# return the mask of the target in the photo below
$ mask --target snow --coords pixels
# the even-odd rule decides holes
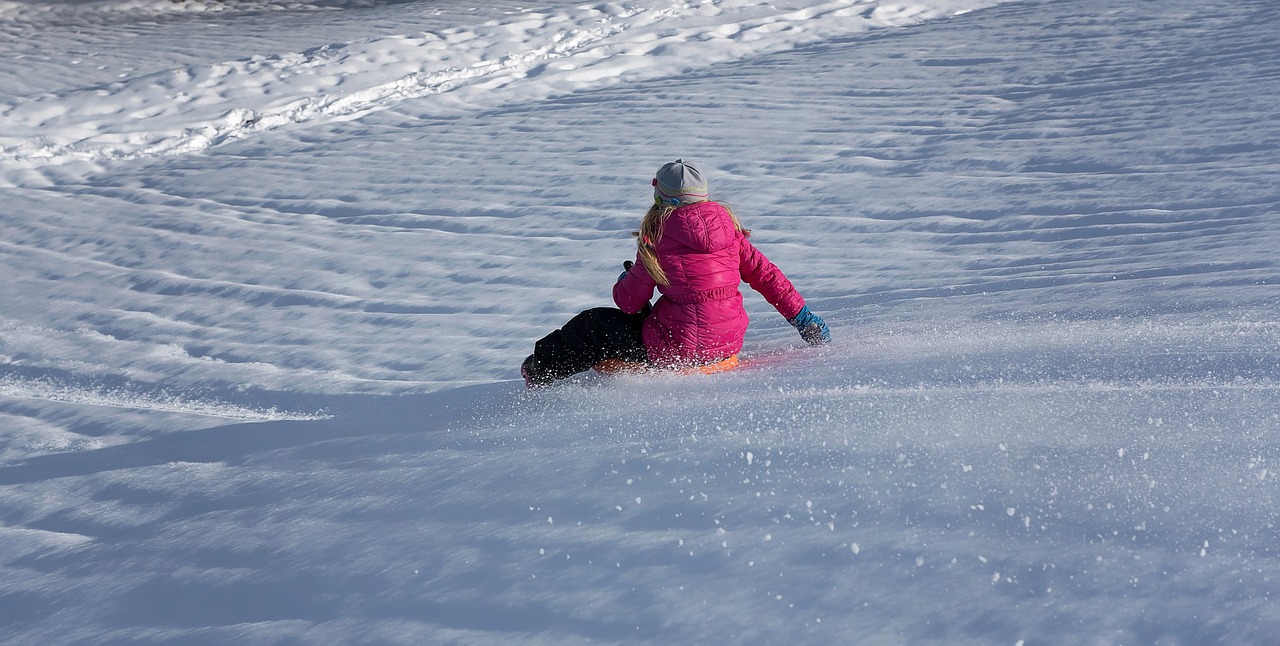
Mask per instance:
[[[1280,345],[1277,58],[1280,9],[1265,0],[1142,3],[1036,0],[496,2],[0,1],[0,640],[7,644],[131,642],[216,643],[1268,643],[1277,631]],[[586,375],[546,391],[526,392],[516,370],[535,340],[583,308],[605,305],[660,164],[694,158],[832,330],[834,344],[811,349],[754,293],[744,368],[717,375]]]

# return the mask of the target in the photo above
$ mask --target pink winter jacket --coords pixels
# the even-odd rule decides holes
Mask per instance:
[[[650,361],[661,364],[682,364],[710,362],[729,357],[741,350],[749,321],[738,285],[744,280],[786,318],[793,318],[806,303],[785,275],[736,229],[726,209],[716,202],[701,202],[677,208],[664,223],[662,236],[656,247],[657,257],[670,282],[668,286],[658,287],[638,258],[632,268],[613,288],[614,303],[626,313],[639,313],[650,300],[656,286],[662,294],[643,326],[643,338]]]

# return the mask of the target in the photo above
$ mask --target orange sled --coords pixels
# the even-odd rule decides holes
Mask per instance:
[[[623,374],[637,374],[662,370],[648,364],[624,361],[617,359],[606,359],[594,365],[593,369],[599,373],[608,375]],[[738,355],[736,354],[727,358],[711,363],[677,367],[671,370],[677,374],[687,375],[694,374],[704,374],[709,375],[729,371],[739,367],[740,363]]]

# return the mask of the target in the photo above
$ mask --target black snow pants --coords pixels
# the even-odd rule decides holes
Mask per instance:
[[[648,359],[642,336],[642,325],[650,310],[635,314],[627,314],[616,308],[601,307],[584,311],[575,316],[561,328],[554,331],[536,342],[534,352],[523,364],[523,370],[532,384],[546,384],[587,370],[604,359],[617,359],[625,361],[647,363]]]

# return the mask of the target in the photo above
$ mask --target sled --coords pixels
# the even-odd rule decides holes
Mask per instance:
[[[618,359],[606,359],[597,363],[593,368],[597,373],[606,375],[627,374],[640,374],[666,370],[665,369],[644,363],[623,361]],[[679,366],[669,369],[674,373],[684,375],[701,374],[710,375],[734,370],[741,365],[738,355],[734,354],[727,358],[709,363],[686,366]]]

